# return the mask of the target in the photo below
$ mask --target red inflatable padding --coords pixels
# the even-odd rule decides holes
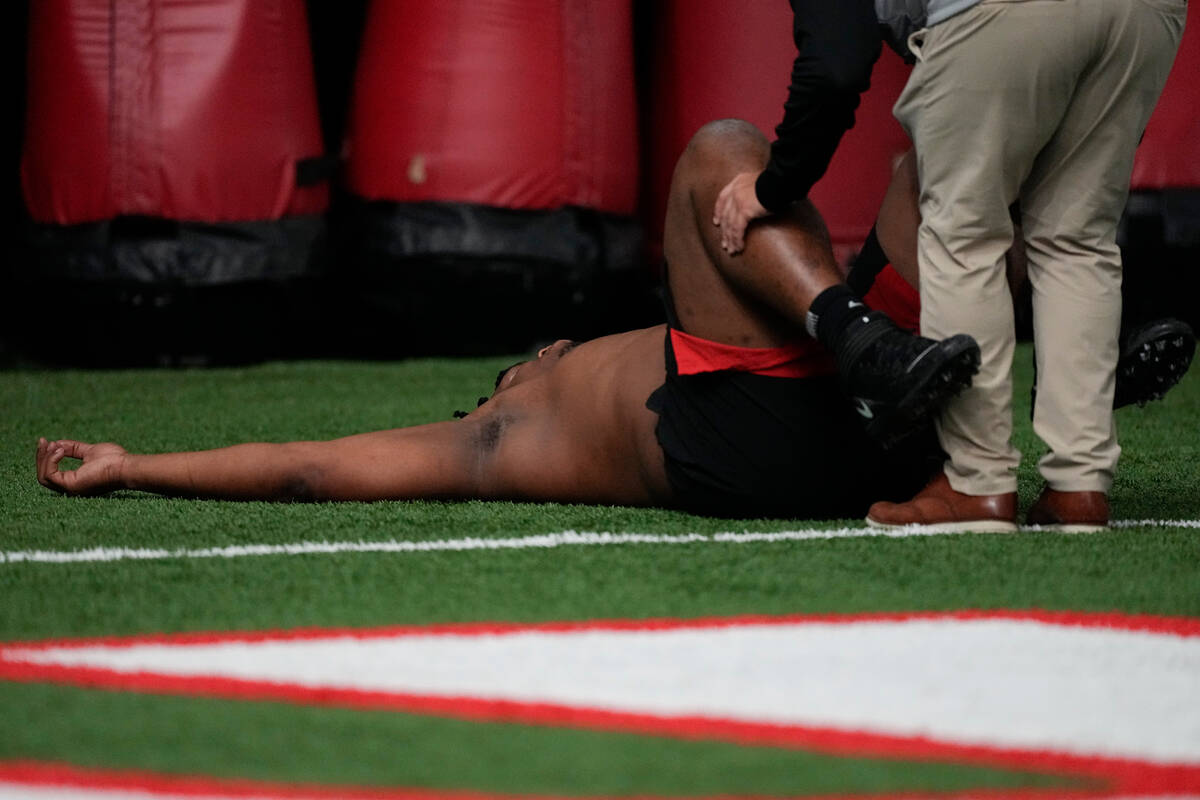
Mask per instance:
[[[30,8],[28,110],[21,176],[26,204],[34,221],[66,225],[136,215],[204,222],[266,220],[288,215],[321,213],[327,205],[327,187],[296,187],[296,162],[323,153],[303,0],[40,0]]]
[[[703,124],[717,118],[738,117],[753,123],[773,141],[775,125],[781,122],[795,49],[791,34],[791,12],[786,3],[757,0],[663,0],[658,5],[655,41],[660,43],[654,55],[652,101],[649,106],[646,223],[652,239],[661,239],[661,221],[675,161],[692,134]],[[844,137],[826,175],[809,195],[824,216],[836,244],[858,247],[869,232],[890,178],[894,159],[912,146],[890,111],[907,79],[909,68],[887,48],[873,73],[871,90],[863,96],[855,127]]]
[[[371,4],[360,58],[348,132],[348,188],[361,198],[399,202],[452,201],[521,209],[545,209],[574,205],[620,214],[632,214],[636,201],[638,165],[630,0],[385,0]]]
[[[1200,58],[1200,12],[1194,2],[1189,9],[1187,23],[1173,69],[1138,150],[1132,177],[1132,188],[1137,191],[1170,188],[1200,188]]]

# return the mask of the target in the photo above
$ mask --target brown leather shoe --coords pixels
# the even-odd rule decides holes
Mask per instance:
[[[953,490],[944,472],[939,471],[938,475],[910,501],[903,503],[878,502],[871,506],[866,521],[871,527],[890,528],[911,525],[920,525],[930,530],[942,532],[1016,532],[1016,492],[993,495],[969,495]]]
[[[1053,530],[1070,533],[1093,532],[1106,529],[1109,521],[1109,505],[1105,493],[1096,491],[1056,491],[1047,486],[1027,514],[1027,522]]]

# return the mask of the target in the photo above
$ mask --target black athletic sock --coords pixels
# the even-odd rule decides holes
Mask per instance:
[[[889,262],[878,240],[876,227],[873,226],[857,256],[853,260],[852,265],[846,279],[847,286],[860,297],[864,297],[870,290],[878,274]]]
[[[806,330],[836,354],[847,330],[857,324],[866,324],[869,310],[856,295],[845,284],[838,284],[823,291],[813,300],[806,316]]]

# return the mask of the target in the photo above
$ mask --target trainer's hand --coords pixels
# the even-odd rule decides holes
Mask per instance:
[[[745,231],[751,220],[765,216],[770,213],[759,203],[755,189],[758,173],[739,173],[719,193],[714,210],[713,223],[720,228],[721,248],[732,256],[744,250]]]
[[[36,452],[37,478],[42,485],[59,492],[72,495],[85,495],[100,494],[121,488],[121,477],[127,454],[123,447],[111,443],[91,444],[69,440],[48,441],[40,437]],[[78,469],[71,471],[59,471],[59,462],[65,457],[81,459],[83,463]]]

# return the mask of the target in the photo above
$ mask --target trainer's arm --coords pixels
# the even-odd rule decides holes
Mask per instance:
[[[825,172],[844,133],[853,126],[860,96],[869,86],[871,72],[881,50],[882,40],[874,4],[869,0],[790,0],[793,13],[793,37],[797,52],[793,65],[782,121],[776,127],[769,160],[763,172],[737,174],[719,194],[713,210],[713,223],[720,228],[722,249],[732,254],[743,251],[746,228],[750,221],[785,209],[791,202],[805,198]]]
[[[179,496],[251,500],[373,500],[430,497],[477,497],[481,465],[476,424],[463,420],[357,435],[325,442],[253,443],[206,451],[143,455],[133,454],[114,444],[90,444],[71,440],[39,441],[37,449],[37,471],[39,482],[51,489],[73,495],[101,494],[119,489],[132,489]],[[64,456],[83,460],[77,470],[59,471],[59,463]]]

